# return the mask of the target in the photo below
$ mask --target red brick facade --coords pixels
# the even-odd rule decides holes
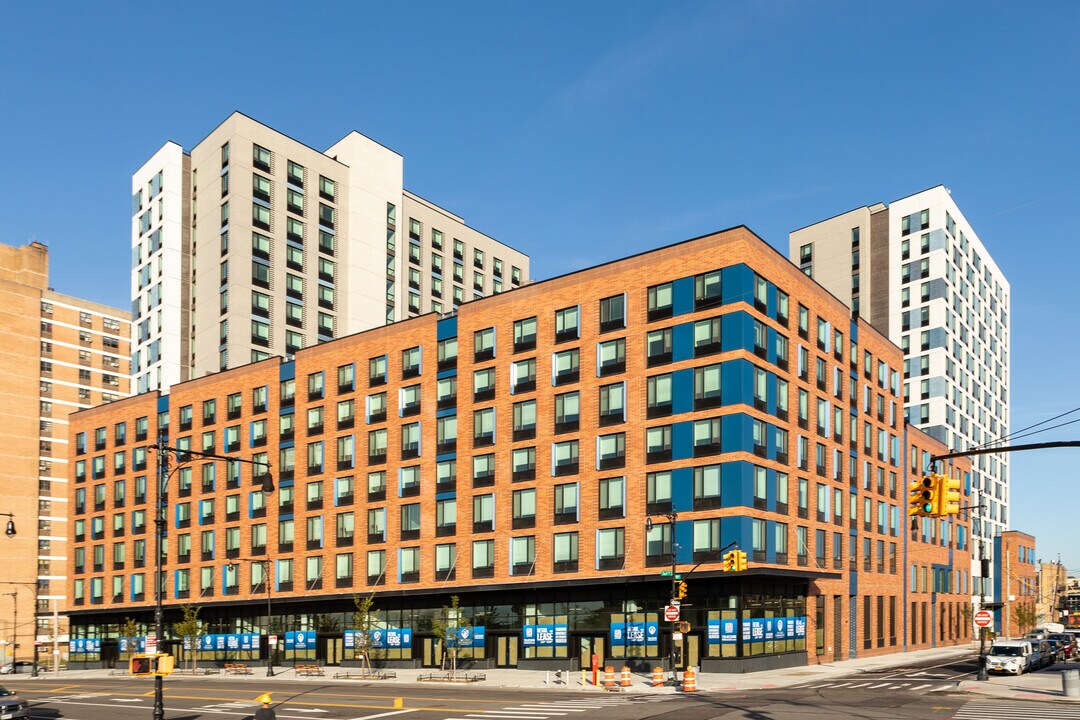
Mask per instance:
[[[902,352],[745,228],[737,228],[464,304],[452,319],[428,315],[300,351],[292,364],[273,359],[174,386],[167,399],[169,444],[205,447],[247,458],[266,452],[278,490],[262,512],[251,511],[252,473],[245,467],[238,487],[229,487],[221,467],[212,490],[202,491],[200,461],[194,459],[191,490],[178,488],[174,472],[169,493],[166,601],[257,603],[264,590],[251,582],[252,564],[241,563],[236,590],[223,597],[223,565],[235,557],[292,560],[292,589],[278,589],[274,598],[349,598],[356,592],[416,594],[568,587],[648,582],[649,611],[655,614],[667,595],[656,576],[671,560],[657,497],[676,510],[677,572],[691,573],[692,621],[705,642],[705,619],[732,617],[717,600],[728,593],[739,599],[789,582],[807,589],[785,595],[789,617],[806,616],[806,640],[783,646],[813,662],[961,641],[969,623],[959,622],[964,592],[951,579],[936,592],[909,589],[911,567],[969,569],[969,550],[956,546],[958,522],[947,522],[948,534],[916,538],[905,528],[910,446],[940,453],[935,441],[904,425],[901,391]],[[131,573],[144,571],[131,553],[136,539],[151,544],[155,453],[148,452],[146,468],[73,479],[71,493],[105,484],[105,503],[76,518],[103,517],[103,536],[72,538],[84,550],[84,566],[70,564],[74,619],[87,610],[103,618],[153,604],[152,591],[131,600]],[[144,395],[71,416],[72,463],[112,452],[115,423],[128,423],[128,446],[153,443],[160,397]],[[740,577],[721,572],[721,545],[746,550],[751,568]],[[146,509],[145,532],[113,537],[113,515]],[[116,507],[112,484],[145,475],[148,495],[137,505],[129,486],[124,508]],[[922,603],[943,633],[910,635],[910,609]],[[438,426],[456,409],[456,444],[439,446]],[[368,511],[385,508],[384,537],[368,537]],[[477,565],[475,541],[493,540],[494,563]],[[403,353],[419,347],[419,373],[407,378]],[[213,530],[213,559],[201,560],[201,532]],[[440,358],[440,340],[457,337],[457,359]],[[457,378],[456,403],[437,402],[451,375]],[[439,484],[439,465],[456,459],[455,481]],[[385,471],[385,494],[369,493],[369,474]],[[419,444],[406,454],[405,427],[419,422]],[[370,380],[370,361],[386,356],[385,379]],[[385,428],[385,456],[375,455],[368,438]],[[484,392],[476,373],[494,369],[494,392]],[[386,550],[385,568],[368,568],[368,552]],[[292,545],[278,545],[278,528],[293,521]],[[190,569],[187,596],[175,589],[178,569]],[[400,486],[399,476],[417,467],[418,489]],[[309,519],[322,517],[322,540],[307,537]],[[191,553],[179,564],[176,543],[190,533]],[[352,512],[354,532],[339,536],[340,514]],[[321,442],[322,465],[309,467],[309,445]],[[106,545],[104,567],[91,567],[94,544]],[[91,438],[100,427],[108,428],[105,448],[94,451]],[[177,504],[191,503],[189,524],[178,527]],[[445,503],[454,494],[457,524],[448,529]],[[123,568],[112,565],[114,542],[125,542]],[[213,499],[213,521],[200,524],[198,508]],[[513,457],[534,447],[533,473]],[[147,436],[135,442],[131,426],[147,417]],[[558,486],[575,484],[573,514]],[[265,547],[251,545],[255,526],[265,524]],[[216,401],[215,421],[203,423],[204,402]],[[473,516],[492,494],[494,517]],[[317,583],[306,576],[316,556],[323,565]],[[265,444],[252,444],[252,433],[265,419]],[[202,567],[212,567],[212,588],[201,588]],[[352,457],[338,457],[338,448],[354,436]],[[292,512],[278,504],[292,482]],[[339,375],[352,365],[354,381],[340,388]],[[281,466],[290,440],[296,469]],[[237,444],[225,446],[226,428],[237,428]],[[124,578],[121,596],[112,596],[113,576]],[[91,595],[93,577],[101,577],[101,599]],[[229,417],[230,395],[240,395],[235,417]],[[371,405],[385,408],[385,418],[367,416]],[[495,411],[492,432],[482,425],[489,409]],[[234,552],[225,547],[230,530],[240,545]],[[90,445],[82,455],[76,451],[80,432]],[[456,547],[456,561],[446,568],[447,547]],[[563,443],[576,441],[576,465]],[[493,355],[483,344],[494,327]],[[291,433],[281,431],[288,414],[294,417]],[[725,656],[710,644],[700,655]],[[267,405],[254,407],[263,387]],[[190,405],[191,426],[180,423]]]

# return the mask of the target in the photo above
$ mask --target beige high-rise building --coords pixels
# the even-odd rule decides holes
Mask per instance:
[[[954,451],[970,450],[1009,436],[1010,334],[1011,285],[945,186],[939,185],[888,203],[860,207],[791,232],[788,258],[904,350],[904,397],[907,420]],[[971,490],[976,502],[985,509],[972,519],[972,533],[977,540],[972,569],[974,596],[989,596],[993,569],[989,553],[992,540],[1009,528],[1009,479],[1007,454],[983,454],[972,457]]]
[[[237,112],[188,151],[168,141],[133,176],[132,256],[133,374],[136,391],[163,390],[181,381],[277,355],[420,314],[451,312],[459,303],[521,285],[529,278],[529,257],[466,225],[463,219],[403,188],[403,156],[354,131],[321,152]]]
[[[10,519],[16,534],[0,538],[0,637],[3,661],[11,661],[13,646],[18,659],[31,659],[37,638],[51,655],[53,639],[66,644],[66,625],[54,611],[64,606],[68,531],[68,413],[128,396],[130,325],[127,312],[55,292],[48,285],[48,248],[39,242],[18,248],[0,244],[0,362],[5,370],[0,381],[0,496],[0,512],[12,516],[0,518],[6,530]]]

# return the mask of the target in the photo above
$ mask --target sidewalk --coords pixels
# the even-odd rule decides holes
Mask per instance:
[[[819,683],[863,673],[877,673],[921,663],[937,661],[943,663],[976,655],[972,646],[954,646],[843,661],[822,665],[803,666],[745,674],[700,673],[697,677],[698,692],[720,693],[783,688],[804,684]],[[993,676],[986,682],[976,681],[973,676],[956,683],[959,692],[1027,700],[1080,700],[1063,696],[1061,669],[1080,669],[1080,663],[1073,661],[1041,672],[1014,677]],[[251,676],[227,676],[219,674],[207,676],[172,675],[168,683],[200,682],[210,678],[251,686],[254,694],[272,689],[275,683],[283,681],[325,684],[361,684],[391,688],[416,685],[418,676],[432,672],[430,668],[396,669],[397,678],[388,680],[334,679],[337,668],[327,667],[325,677],[297,677],[291,666],[275,667],[275,677],[265,677],[265,668],[254,667]],[[605,689],[587,684],[583,687],[581,671],[563,672],[565,684],[556,684],[556,672],[501,669],[480,670],[486,677],[485,681],[460,685],[472,689],[493,688],[510,688],[572,693],[601,693]],[[38,683],[88,679],[127,679],[134,683],[141,679],[110,675],[107,669],[44,673],[38,677]],[[680,690],[669,686],[652,688],[651,675],[633,674],[631,687],[617,688],[617,692],[673,694]],[[30,679],[28,675],[4,676],[5,681]]]

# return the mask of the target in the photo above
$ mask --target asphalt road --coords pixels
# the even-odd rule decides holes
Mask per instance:
[[[570,690],[532,690],[436,685],[327,684],[316,681],[273,681],[273,700],[280,720],[502,720],[661,720],[835,720],[1080,720],[1080,705],[1049,702],[1029,702],[968,696],[954,690],[955,681],[974,675],[974,662],[968,660],[945,663],[927,663],[778,689],[687,695],[600,695]],[[153,681],[127,678],[65,682],[13,680],[0,680],[32,703],[34,720],[150,720],[153,703]],[[166,720],[242,720],[250,718],[257,706],[254,698],[265,689],[262,683],[208,678],[184,678],[165,682]]]

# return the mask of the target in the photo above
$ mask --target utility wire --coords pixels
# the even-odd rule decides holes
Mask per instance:
[[[1071,414],[1080,411],[1080,407],[1078,407],[1022,429],[1014,431],[1014,432],[989,441],[983,444],[969,449],[975,450],[985,448],[1020,437],[1027,436],[1020,433],[1024,433],[1028,435],[1037,433],[1028,433],[1033,429]],[[1037,432],[1042,432],[1055,428],[1046,428]]]
[[[1080,423],[1080,418],[1062,423],[1038,430],[1026,433],[1013,435],[1008,439],[1013,440],[1027,437],[1051,430],[1063,427],[1077,423]],[[977,449],[995,450],[994,447],[983,446]],[[1004,451],[1007,447],[1000,448]],[[992,445],[993,443],[988,444]]]

